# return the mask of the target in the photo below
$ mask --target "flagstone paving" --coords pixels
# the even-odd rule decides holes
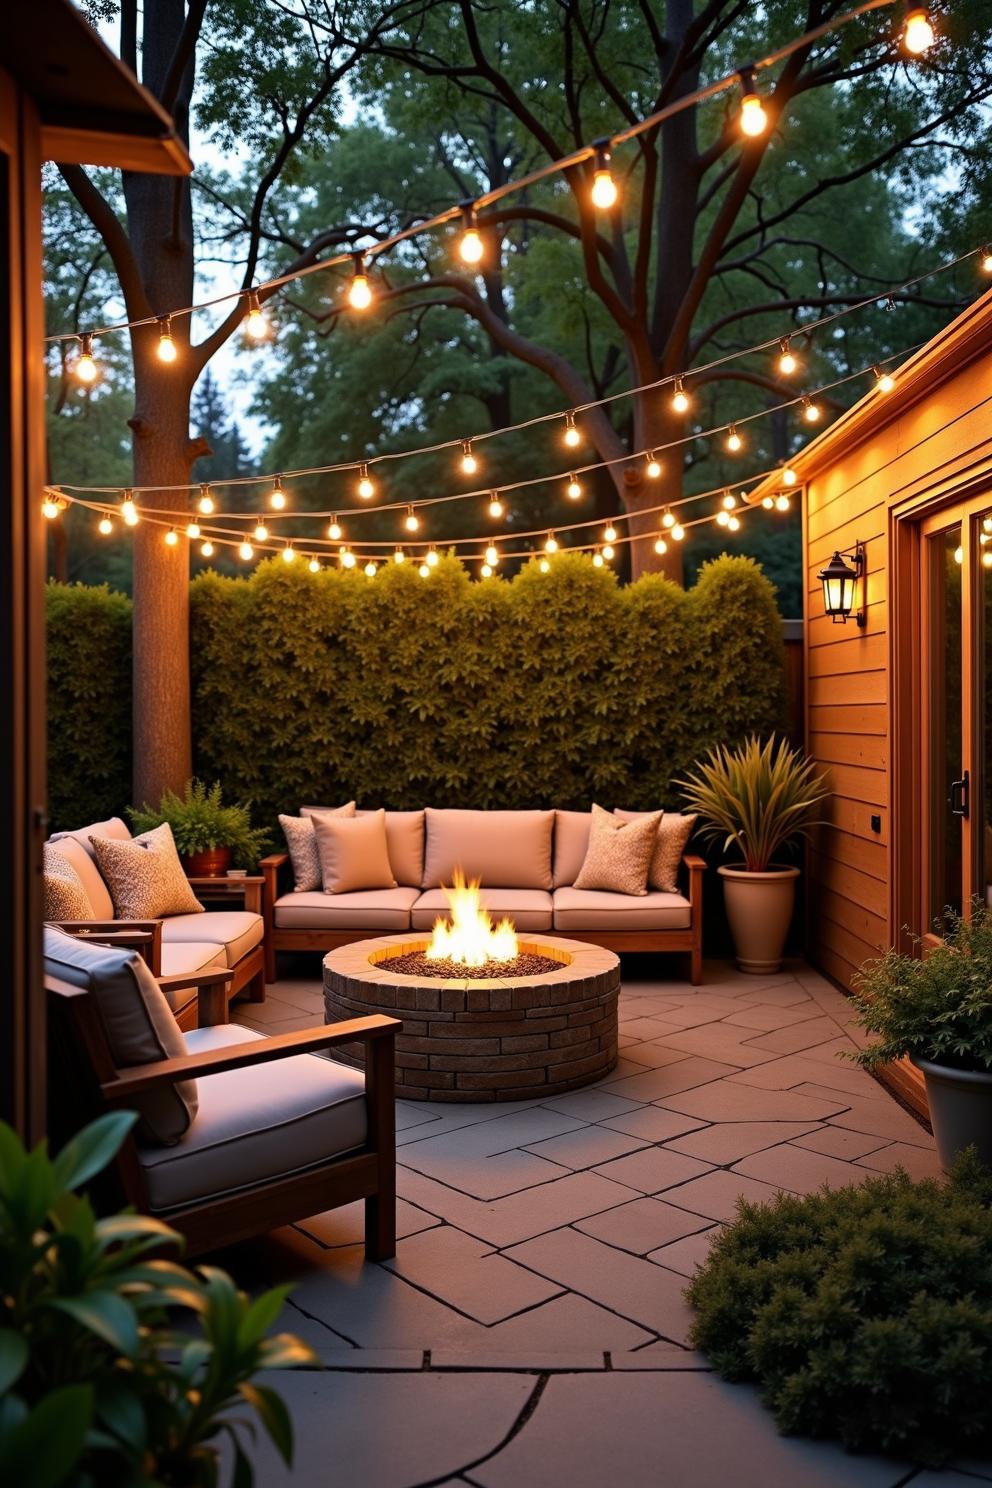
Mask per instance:
[[[294,1288],[283,1322],[315,1347],[324,1368],[273,1378],[293,1412],[297,1439],[296,1469],[289,1475],[262,1441],[255,1448],[260,1480],[267,1488],[332,1483],[338,1488],[561,1488],[754,1485],[763,1488],[938,1488],[992,1480],[992,1467],[969,1462],[939,1474],[880,1457],[850,1457],[833,1445],[780,1437],[751,1389],[722,1383],[687,1342],[691,1317],[683,1288],[738,1203],[854,1182],[901,1165],[917,1178],[940,1172],[929,1133],[873,1079],[842,1056],[856,1046],[846,998],[799,962],[771,977],[751,977],[712,963],[700,989],[675,979],[675,963],[632,957],[624,965],[618,1067],[594,1087],[561,1097],[502,1106],[398,1104],[398,1238],[396,1258],[380,1266],[363,1260],[361,1205],[328,1212],[229,1251],[223,1259],[246,1286],[287,1280]],[[269,1035],[311,1025],[324,1015],[316,962],[300,958],[270,990],[265,1005],[239,1005],[237,1018]]]

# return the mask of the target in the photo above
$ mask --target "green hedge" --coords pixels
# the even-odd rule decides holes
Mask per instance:
[[[131,796],[131,600],[107,587],[68,586],[52,583],[46,589],[48,692],[48,811],[52,829],[71,828],[120,812]]]
[[[386,565],[372,582],[359,571],[324,570],[317,575],[274,559],[243,580],[203,574],[191,583],[195,770],[202,779],[219,779],[230,797],[251,799],[263,824],[307,801],[350,800],[400,809],[427,804],[473,807],[587,806],[592,800],[644,808],[675,799],[670,782],[715,740],[731,741],[781,725],[784,687],[782,627],[771,586],[752,559],[723,556],[706,565],[691,591],[652,574],[625,588],[581,555],[561,554],[546,575],[531,563],[510,581],[473,582],[457,559],[444,558],[426,582],[411,565]]]

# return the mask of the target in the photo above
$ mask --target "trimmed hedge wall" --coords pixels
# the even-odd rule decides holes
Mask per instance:
[[[426,583],[411,565],[386,564],[372,583],[359,570],[310,572],[272,559],[243,580],[204,573],[191,583],[195,769],[201,779],[219,779],[231,799],[251,799],[257,819],[267,825],[306,801],[346,801],[401,809],[429,804],[469,807],[587,807],[593,799],[640,809],[675,800],[670,782],[716,740],[735,742],[751,731],[767,732],[782,722],[784,677],[782,630],[772,587],[752,559],[723,556],[706,565],[690,591],[653,574],[626,588],[582,555],[561,553],[546,576],[532,562],[510,581],[472,582],[458,560],[444,557]]]
[[[120,812],[131,796],[131,600],[106,586],[62,585],[52,582],[46,588],[48,747],[48,809],[51,830],[70,829]]]

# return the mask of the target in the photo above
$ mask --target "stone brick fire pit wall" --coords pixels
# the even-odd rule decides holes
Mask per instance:
[[[521,939],[520,951],[558,960],[561,968],[538,976],[491,979],[419,977],[386,971],[379,962],[426,948],[427,937],[407,933],[353,943],[329,952],[324,961],[325,1023],[382,1012],[404,1020],[397,1041],[396,1095],[412,1099],[454,1102],[512,1101],[558,1094],[591,1083],[613,1068],[617,1059],[617,1003],[621,975],[617,955],[598,946],[549,936]],[[342,1062],[361,1067],[361,1047],[345,1046],[334,1053]]]

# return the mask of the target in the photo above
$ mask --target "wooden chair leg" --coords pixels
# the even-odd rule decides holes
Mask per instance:
[[[365,1255],[369,1261],[383,1261],[395,1255],[396,1243],[396,1195],[394,1045],[391,1037],[373,1040],[367,1045],[366,1064],[366,1085],[369,1120],[369,1139],[377,1158],[377,1191],[365,1199]]]
[[[266,996],[266,986],[267,978],[264,964],[252,978],[247,986],[248,1000],[252,1003],[264,1003]]]
[[[267,934],[264,943],[264,983],[271,984],[277,980],[276,952],[272,942],[271,935]]]

